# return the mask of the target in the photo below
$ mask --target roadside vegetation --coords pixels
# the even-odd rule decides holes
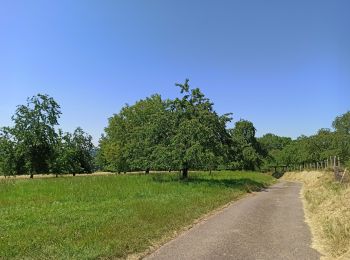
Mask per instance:
[[[195,219],[231,201],[239,198],[248,192],[260,189],[272,183],[274,178],[260,173],[246,172],[224,172],[201,173],[191,173],[187,180],[180,180],[177,173],[139,175],[121,175],[93,176],[77,178],[61,178],[39,179],[34,180],[26,179],[17,180],[7,179],[0,180],[0,258],[33,259],[87,259],[125,257],[130,254],[142,252],[153,244],[172,236],[174,232],[193,223]]]
[[[302,197],[303,197],[307,221],[311,228],[314,240],[313,246],[323,254],[325,259],[350,259],[350,184],[343,184],[334,181],[334,177],[332,172],[311,171],[311,172],[303,171],[305,172],[288,172],[281,178],[285,180],[298,181],[303,182]]]

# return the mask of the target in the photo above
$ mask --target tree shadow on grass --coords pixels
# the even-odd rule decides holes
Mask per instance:
[[[169,178],[169,176],[165,177],[161,176],[153,176],[153,181],[161,183],[167,183],[176,182],[181,183],[185,185],[202,185],[210,187],[220,187],[236,189],[242,189],[248,192],[252,192],[264,190],[268,187],[265,183],[258,182],[248,178],[232,179],[223,179],[205,178],[197,176],[190,177],[186,179],[180,179],[175,177]]]

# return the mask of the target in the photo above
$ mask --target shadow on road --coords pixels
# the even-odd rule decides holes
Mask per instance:
[[[240,189],[244,188],[246,191],[251,192],[265,190],[266,186],[265,184],[253,180],[248,178],[236,179],[223,179],[205,178],[194,176],[196,177],[190,177],[187,179],[169,178],[169,176],[165,177],[158,175],[152,177],[153,181],[161,183],[172,182],[179,182],[185,185],[205,185],[209,187],[219,187],[217,186],[228,188],[236,189]]]

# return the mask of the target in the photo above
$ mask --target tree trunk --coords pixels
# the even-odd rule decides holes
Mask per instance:
[[[77,173],[73,173],[73,176],[77,175],[75,174]]]
[[[58,175],[58,174],[56,174],[55,176],[57,179]]]
[[[150,170],[150,168],[146,168],[145,173],[145,174],[149,174]]]
[[[182,177],[183,179],[187,179],[188,177],[188,168],[183,168],[182,173]]]
[[[33,174],[31,172],[30,177],[32,180],[33,178]]]

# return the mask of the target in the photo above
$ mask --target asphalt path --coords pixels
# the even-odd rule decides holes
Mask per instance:
[[[304,219],[304,214],[302,202],[300,198],[300,194],[301,184],[292,182],[279,181],[279,183],[263,191],[255,193],[232,204],[219,213],[198,224],[175,239],[166,244],[150,255],[146,259],[220,259],[242,259],[246,260],[253,259],[265,260],[287,259],[308,260],[319,259],[320,255],[317,251],[311,248],[311,236],[309,228]]]

